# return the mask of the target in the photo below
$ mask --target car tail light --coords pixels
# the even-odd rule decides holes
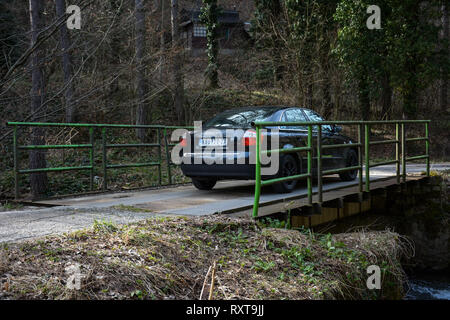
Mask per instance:
[[[186,135],[184,135],[181,137],[180,138],[179,142],[180,146],[185,147],[187,146],[187,140]]]
[[[249,131],[246,131],[243,137],[243,142],[244,146],[255,146],[256,144],[256,131],[252,130],[247,130]],[[263,138],[263,136],[261,133],[260,142],[262,142]]]

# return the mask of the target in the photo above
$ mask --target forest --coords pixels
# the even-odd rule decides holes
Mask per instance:
[[[450,62],[448,0],[202,0],[20,0],[0,0],[0,199],[11,199],[14,185],[12,145],[13,131],[6,121],[38,122],[161,125],[191,125],[194,120],[205,120],[220,111],[241,106],[264,105],[298,105],[315,110],[330,120],[430,119],[431,153],[433,161],[448,161],[450,154],[450,107],[448,102]],[[52,195],[50,189],[68,193],[79,191],[86,187],[87,179],[83,174],[33,173],[30,178],[22,176],[23,194]],[[72,129],[44,129],[35,127],[21,129],[21,144],[35,144],[80,143],[89,139],[88,132]],[[62,163],[88,162],[82,152],[32,150],[21,154],[19,161],[21,167],[40,168]],[[110,175],[111,187],[126,188],[155,183],[155,176],[148,177],[152,169],[122,170]],[[155,136],[142,129],[112,131],[108,138],[117,143],[153,141]],[[111,161],[158,156],[152,153],[111,150]],[[387,134],[386,127],[372,134]],[[378,157],[383,158],[391,151],[385,149]],[[95,163],[101,163],[101,155],[96,153]],[[70,5],[80,10],[66,10]]]

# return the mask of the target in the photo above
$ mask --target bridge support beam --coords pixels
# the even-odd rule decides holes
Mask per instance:
[[[434,197],[442,192],[442,187],[439,182],[432,183],[434,180],[430,178],[413,178],[405,183],[381,184],[373,189],[369,192],[360,192],[348,193],[337,191],[335,198],[327,196],[325,201],[319,203],[307,204],[306,200],[300,198],[290,202],[284,208],[286,218],[290,217],[290,223],[293,228],[306,227],[313,227],[340,220],[344,218],[367,212],[371,212],[377,214],[394,214],[397,212],[402,213],[413,208],[416,202],[425,197]]]

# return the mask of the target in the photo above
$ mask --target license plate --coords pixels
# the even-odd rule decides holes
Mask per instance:
[[[227,140],[222,138],[204,138],[199,140],[199,145],[202,146],[226,146],[227,142]]]

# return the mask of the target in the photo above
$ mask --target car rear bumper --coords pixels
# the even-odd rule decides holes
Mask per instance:
[[[245,151],[244,152],[226,153],[213,155],[198,153],[185,153],[182,157],[182,161],[180,166],[183,174],[189,177],[206,177],[217,178],[218,180],[225,179],[254,180],[256,167],[254,158],[255,154],[251,152]],[[278,166],[278,160],[272,169],[272,162],[268,165],[261,164],[262,171],[261,174],[263,179],[268,179],[272,178],[277,174]]]
[[[219,179],[241,179],[243,180],[254,179],[255,175],[255,165],[250,163],[250,153],[244,151],[242,152],[220,153],[213,155],[202,153],[187,153],[183,155],[183,162],[181,165],[181,169],[186,176],[191,177],[213,177]]]
[[[250,180],[255,178],[255,165],[249,164],[182,164],[181,167],[183,174],[189,177],[213,177],[219,179],[235,179]]]

